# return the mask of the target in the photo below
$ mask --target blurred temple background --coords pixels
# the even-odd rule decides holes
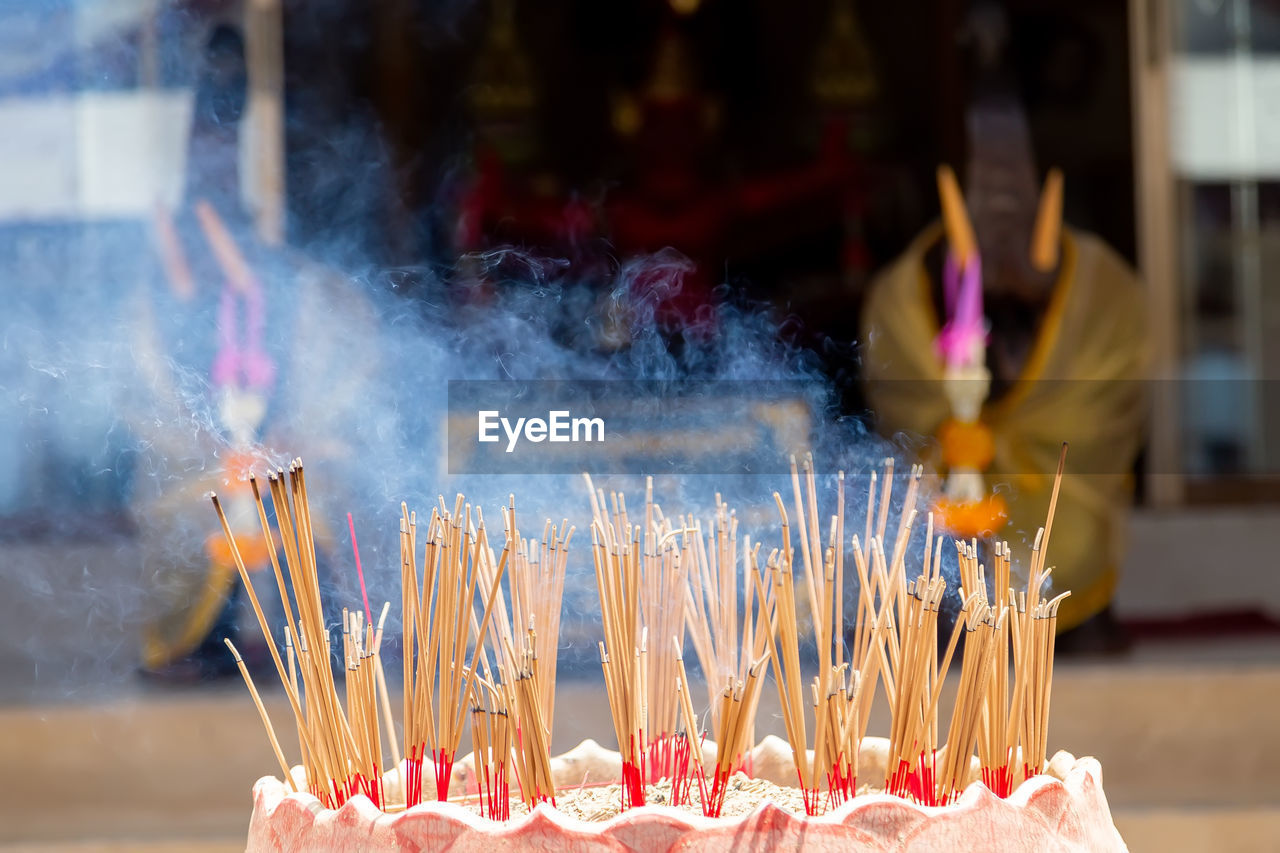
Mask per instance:
[[[259,445],[306,457],[334,491],[317,538],[336,579],[352,547],[341,514],[354,507],[370,563],[390,552],[376,512],[445,487],[438,379],[670,374],[746,378],[722,363],[757,345],[756,360],[832,389],[830,421],[868,440],[879,426],[900,450],[917,446],[869,407],[864,313],[876,280],[941,219],[936,167],[953,165],[973,207],[976,170],[1018,161],[1038,189],[1052,167],[1064,175],[1061,220],[1098,238],[1118,270],[1136,270],[1138,300],[1122,303],[1148,355],[1140,381],[1149,411],[1108,474],[1126,479],[1112,537],[1119,579],[1090,613],[1106,616],[1060,665],[1051,745],[1101,758],[1116,822],[1133,849],[1267,849],[1280,835],[1280,740],[1270,726],[1280,694],[1280,575],[1272,570],[1280,504],[1280,3],[1273,0],[749,0],[379,0],[11,0],[0,5],[0,585],[0,842],[44,849],[234,849],[243,843],[252,781],[273,767],[250,703],[221,653],[220,636],[253,621],[217,559],[204,491],[226,488]],[[608,729],[596,674],[586,667],[565,689],[563,734]],[[1097,322],[1128,323],[1103,292]]]

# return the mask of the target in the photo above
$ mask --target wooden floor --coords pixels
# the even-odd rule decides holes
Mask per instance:
[[[0,710],[0,844],[2,850],[134,851],[191,851],[201,853],[242,848],[250,809],[249,790],[255,779],[273,771],[273,759],[252,704],[238,685],[179,694],[136,692],[103,705],[16,706]],[[1125,662],[1102,665],[1063,665],[1056,675],[1050,746],[1100,758],[1104,771],[1104,783],[1118,826],[1133,850],[1275,850],[1280,843],[1280,671],[1280,657],[1227,654],[1225,660],[1188,661],[1152,652]],[[589,682],[563,684],[557,698],[556,751],[567,749],[586,735],[607,741],[607,705],[600,686]],[[286,704],[280,695],[267,697],[283,743],[293,742]],[[761,717],[764,731],[782,732],[775,697],[766,691]],[[884,728],[884,719],[872,719],[873,734]]]

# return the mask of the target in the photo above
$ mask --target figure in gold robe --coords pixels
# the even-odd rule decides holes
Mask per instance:
[[[1062,441],[1071,444],[1048,556],[1053,588],[1073,592],[1060,608],[1059,629],[1064,632],[1097,616],[1115,629],[1108,610],[1123,554],[1123,537],[1133,490],[1131,470],[1141,443],[1145,409],[1140,381],[1145,363],[1144,294],[1132,270],[1096,236],[1061,226],[1061,177],[1052,177],[1039,206],[1027,128],[1015,101],[999,94],[980,100],[969,112],[972,158],[968,171],[968,200],[944,199],[944,224],[930,227],[872,283],[862,319],[863,366],[867,395],[882,433],[937,436],[931,460],[941,472],[959,466],[978,469],[1001,509],[987,518],[962,518],[962,534],[1030,543],[1043,522]],[[986,319],[985,366],[990,372],[972,423],[958,422],[946,383],[946,366],[935,345],[944,321],[941,274],[947,252],[980,258]]]

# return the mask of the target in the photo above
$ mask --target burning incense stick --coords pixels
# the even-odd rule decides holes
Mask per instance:
[[[623,496],[614,492],[609,499],[584,475],[591,498],[593,555],[605,637],[599,650],[623,764],[623,807],[644,804],[644,783],[676,776],[676,738],[679,728],[680,702],[675,690],[676,652],[664,642],[649,643],[649,637],[684,637],[688,589],[686,576],[691,540],[679,538],[686,531],[675,529],[654,501],[652,478],[647,479],[643,523],[631,523]]]
[[[550,768],[550,742],[554,709],[554,684],[566,554],[574,530],[565,523],[558,528],[547,521],[542,542],[522,539],[516,520],[514,495],[503,512],[506,541],[501,562],[509,563],[510,615],[500,586],[496,592],[495,618],[489,622],[489,638],[497,659],[497,679],[492,679],[486,654],[481,653],[481,665],[489,677],[485,682],[510,731],[506,741],[516,752],[517,777],[523,802],[530,807],[539,802],[554,802],[556,791]],[[485,550],[489,549],[481,518],[480,535]],[[494,563],[492,555],[481,567],[487,574]],[[499,764],[485,769],[498,778]],[[485,575],[485,583],[496,584],[496,579]],[[536,624],[546,626],[541,636],[535,628]],[[504,774],[498,788],[507,784]],[[476,760],[482,760],[477,744]]]
[[[792,459],[792,489],[812,625],[818,653],[818,672],[808,685],[808,702],[801,672],[790,516],[779,493],[774,496],[781,520],[782,549],[772,551],[766,564],[777,607],[777,648],[770,647],[788,738],[792,747],[808,814],[816,814],[823,808],[822,786],[826,785],[828,802],[842,802],[856,791],[857,759],[878,677],[884,677],[891,704],[895,696],[892,678],[901,656],[895,627],[904,621],[900,567],[910,533],[920,470],[913,467],[904,517],[900,524],[892,561],[886,566],[881,543],[887,524],[892,485],[892,460],[886,460],[878,517],[875,509],[876,479],[872,474],[866,523],[871,545],[871,571],[855,536],[853,542],[860,587],[851,655],[845,662],[843,588],[844,476],[839,474],[836,513],[830,517],[826,549],[822,548],[817,501],[816,474],[810,456],[799,465]],[[814,732],[810,759],[806,704],[812,708]]]
[[[741,765],[743,756],[751,747],[750,736],[763,682],[763,671],[768,659],[767,653],[748,666],[746,680],[730,681],[724,688],[717,717],[720,722],[716,731],[718,749],[712,786],[709,792],[704,789],[702,797],[703,814],[707,816],[720,817],[731,776]]]
[[[508,551],[512,553],[509,577],[511,601],[511,634],[514,648],[522,649],[531,656],[531,669],[537,674],[537,697],[541,715],[549,732],[553,728],[555,704],[553,687],[556,679],[560,624],[569,546],[575,529],[565,520],[558,526],[546,520],[541,540],[523,539],[515,522],[515,499],[511,496],[504,517]],[[505,610],[500,610],[499,615],[505,623]]]
[[[495,568],[489,563],[493,556],[484,543],[483,530],[473,527],[473,508],[459,494],[451,513],[440,499],[440,508],[433,508],[423,552],[423,572],[419,575],[417,564],[417,518],[402,504],[401,537],[402,585],[404,599],[405,747],[407,766],[407,806],[421,802],[424,760],[429,753],[434,767],[437,799],[447,800],[450,775],[462,732],[462,725],[485,635],[506,566],[506,552]],[[473,627],[475,598],[481,576],[487,576],[487,593],[478,627]],[[473,634],[475,643],[468,665],[466,652]]]
[[[717,493],[715,515],[710,524],[710,531],[704,537],[701,524],[688,517],[682,537],[680,556],[688,567],[687,622],[688,630],[707,683],[708,703],[712,712],[713,729],[718,730],[719,722],[717,697],[727,681],[744,681],[752,662],[763,653],[764,635],[753,612],[763,616],[763,608],[755,600],[755,586],[749,581],[761,546],[757,543],[753,549],[749,538],[744,537],[741,555],[742,591],[738,590],[738,570],[737,519]],[[754,742],[753,731],[748,731],[748,740]]]
[[[1010,552],[1006,542],[995,545],[994,598],[988,602],[986,571],[978,561],[977,543],[959,543],[962,613],[940,662],[937,623],[946,586],[941,576],[940,541],[934,542],[932,515],[927,525],[922,572],[908,582],[905,564],[922,470],[914,465],[891,551],[885,545],[894,474],[888,459],[881,477],[871,475],[866,520],[867,552],[856,535],[851,542],[859,587],[848,668],[837,645],[842,633],[840,531],[843,527],[843,505],[831,519],[828,548],[821,551],[812,461],[807,459],[792,468],[793,516],[775,493],[781,521],[782,547],[768,555],[767,572],[778,608],[776,640],[769,638],[784,719],[806,805],[811,815],[821,809],[824,780],[829,803],[836,804],[856,791],[856,762],[877,682],[882,682],[891,713],[887,791],[931,805],[948,803],[964,786],[975,747],[991,788],[1004,796],[1012,789],[1011,758],[1021,751],[1024,778],[1044,769],[1054,620],[1062,595],[1042,602],[1040,591],[1048,575],[1043,561],[1062,471],[1061,460],[1045,528],[1037,538],[1026,590],[1016,600],[1009,586]],[[800,588],[808,593],[819,666],[804,695],[799,653],[797,592],[791,534],[794,519],[804,573]],[[963,633],[966,642],[944,750],[939,743],[938,708],[942,682]],[[1013,652],[1014,684],[1007,683],[1010,648]],[[813,719],[812,760],[807,729]]]
[[[357,792],[382,806],[382,729],[384,724],[398,763],[386,681],[381,662],[381,644],[387,607],[375,628],[369,611],[344,611],[342,623],[342,702],[331,665],[331,643],[320,596],[305,471],[297,460],[286,471],[279,469],[268,476],[270,496],[279,522],[280,540],[291,585],[286,586],[262,494],[254,477],[251,484],[286,617],[285,638],[289,664],[286,672],[217,496],[212,499],[295,716],[308,788],[327,805],[335,807]],[[405,722],[407,767],[403,787],[409,805],[421,800],[423,759],[429,750],[435,767],[438,798],[447,797],[449,774],[461,735],[463,720],[485,634],[506,563],[506,556],[494,566],[482,532],[471,524],[472,509],[459,497],[454,513],[433,511],[424,554],[424,573],[419,577],[416,565],[416,517],[402,510],[402,580],[405,584]],[[481,618],[474,616],[478,598],[482,603]]]
[[[744,583],[740,607],[737,580],[736,520],[717,494],[716,513],[704,543],[700,524],[687,520],[682,555],[689,562],[688,627],[707,682],[712,727],[718,750],[711,788],[708,792],[702,775],[701,748],[696,749],[703,814],[719,817],[731,774],[743,768],[745,756],[754,743],[754,721],[767,660],[766,642],[774,632],[773,597],[751,580],[758,572],[758,543],[753,550],[749,538],[744,538],[742,552]],[[698,732],[692,714],[679,638],[673,637],[679,673],[675,689],[682,692],[687,735],[697,740]]]
[[[622,795],[624,808],[645,804],[645,763],[647,747],[648,707],[642,695],[648,677],[647,630],[641,625],[640,578],[640,527],[626,523],[625,502],[614,496],[615,521],[607,518],[592,488],[593,517],[592,530],[592,548],[605,640],[599,643],[600,658],[619,750],[622,755]]]

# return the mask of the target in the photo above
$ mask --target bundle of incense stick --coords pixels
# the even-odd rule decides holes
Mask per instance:
[[[421,572],[418,567],[417,518],[402,504],[401,559],[404,606],[405,734],[404,807],[421,801],[425,755],[433,760],[438,799],[447,798],[449,779],[467,708],[471,708],[477,766],[491,770],[483,779],[482,808],[492,817],[509,815],[506,781],[513,765],[527,802],[553,798],[549,752],[560,601],[571,529],[563,534],[549,525],[550,537],[542,545],[521,539],[514,523],[514,501],[507,511],[507,541],[501,559],[494,559],[481,514],[459,496],[451,513],[441,500],[428,525]],[[337,807],[358,792],[383,808],[389,808],[382,786],[383,732],[399,765],[381,649],[388,604],[374,627],[367,611],[342,611],[342,702],[332,668],[332,648],[321,599],[305,474],[300,459],[268,475],[270,501],[277,515],[288,585],[277,555],[277,543],[256,478],[249,478],[286,618],[284,640],[287,662],[283,661],[217,495],[211,498],[293,712],[308,790],[329,807]],[[516,651],[501,594],[501,579],[509,562],[516,568],[511,581],[527,639]],[[297,787],[259,694],[235,647],[228,642],[264,723],[274,753],[290,786]],[[506,639],[495,678],[483,643],[496,610],[501,609]],[[541,640],[533,625],[547,625]],[[483,659],[484,677],[478,675],[477,660]]]
[[[608,499],[594,488],[589,475],[584,475],[593,505],[592,550],[605,639],[598,646],[623,767],[623,807],[644,804],[644,783],[674,777],[681,747],[678,737],[679,700],[675,691],[676,649],[657,638],[683,635],[687,589],[681,557],[680,530],[674,529],[653,500],[652,477],[647,480],[643,522],[632,524],[623,495],[612,493]]]
[[[614,517],[611,521],[606,512],[603,495],[598,497],[588,475],[587,485],[593,503],[592,551],[605,640],[599,643],[600,658],[618,746],[622,759],[622,808],[644,804],[646,736],[648,705],[644,695],[648,686],[647,629],[642,623],[641,582],[641,526],[631,526],[627,519],[624,499],[614,493]]]
[[[817,501],[816,476],[811,457],[806,456],[802,463],[803,485],[794,457],[791,468],[795,517],[804,571],[803,590],[807,598],[818,657],[818,672],[809,685],[810,700],[806,703],[800,660],[800,616],[797,606],[790,517],[780,493],[773,494],[781,517],[782,548],[771,551],[766,564],[778,609],[776,650],[772,635],[769,642],[788,740],[792,747],[807,814],[818,814],[825,802],[835,805],[856,793],[857,758],[866,729],[877,680],[882,676],[891,703],[895,700],[892,667],[901,657],[894,626],[901,624],[906,613],[901,599],[906,590],[889,567],[901,565],[909,536],[921,469],[914,468],[891,562],[886,567],[882,542],[887,521],[892,479],[892,461],[887,459],[878,523],[872,536],[876,499],[873,473],[867,518],[867,535],[870,542],[870,569],[856,536],[852,541],[860,588],[851,658],[845,661],[843,540],[845,509],[844,474],[838,473],[836,513],[830,517],[827,548],[823,548]],[[808,756],[806,704],[812,707],[814,730],[811,761]],[[894,640],[886,652],[886,636]]]
[[[1071,593],[1063,592],[1048,601],[1042,600],[1042,590],[1052,571],[1043,566],[1065,457],[1064,447],[1046,524],[1035,539],[1026,590],[1017,593],[1010,585],[1012,553],[1007,541],[994,543],[990,599],[985,568],[979,561],[978,542],[957,542],[958,561],[962,590],[970,594],[966,604],[970,626],[965,638],[992,644],[988,669],[971,684],[962,677],[956,708],[972,705],[973,720],[952,723],[959,727],[958,738],[971,737],[966,725],[976,727],[974,734],[983,781],[1000,797],[1012,792],[1020,768],[1023,780],[1044,766],[1047,742],[1047,716],[1052,677],[1053,643],[1058,605]],[[957,767],[950,788],[940,788],[940,797],[954,796],[963,779]],[[1013,681],[1010,685],[1009,649],[1014,652]],[[1022,767],[1015,770],[1019,752],[1023,756]],[[992,636],[983,639],[984,630]]]
[[[948,671],[960,634],[961,621],[955,625],[945,654],[939,663],[937,639],[941,606],[946,587],[942,578],[941,537],[934,538],[934,514],[928,514],[922,572],[914,581],[905,582],[905,549],[913,519],[921,468],[913,468],[907,499],[912,514],[902,515],[891,561],[885,563],[883,546],[884,522],[892,492],[892,466],[887,459],[876,534],[870,539],[872,593],[881,589],[883,617],[876,620],[885,631],[871,644],[877,659],[883,662],[883,679],[890,706],[891,724],[886,790],[925,802],[931,801],[938,737],[937,706],[944,677]],[[876,482],[873,474],[869,488],[868,532],[875,499]],[[855,540],[855,556],[860,567],[865,562]]]
[[[331,644],[321,601],[305,475],[300,459],[293,462],[286,473],[282,468],[268,475],[270,497],[276,514],[290,583],[286,585],[263,499],[256,478],[249,478],[286,620],[285,633],[288,669],[282,659],[216,493],[210,497],[294,715],[308,790],[327,805],[334,808],[356,793],[363,793],[376,803],[383,803],[381,784],[381,740],[376,710],[376,696],[379,685],[381,624],[376,631],[364,621],[347,619],[344,625],[344,678],[348,699],[345,711],[338,695],[331,665]],[[295,785],[270,722],[246,669],[241,664],[241,671],[260,711],[274,749],[290,784]]]
[[[372,661],[380,640],[381,625],[377,630],[365,621],[365,613],[358,611],[353,613],[343,608],[343,635],[344,685],[347,702],[347,720],[359,754],[366,758],[370,772],[361,780],[375,806],[380,806],[384,800],[381,785],[382,751],[377,712],[378,698],[378,685],[375,666]]]
[[[715,514],[710,524],[710,531],[704,534],[701,524],[691,515],[686,518],[681,553],[688,581],[687,627],[705,678],[714,729],[719,723],[717,698],[725,681],[745,679],[749,667],[758,653],[754,622],[752,618],[754,591],[748,561],[758,559],[759,543],[752,552],[749,539],[745,539],[742,553],[743,583],[740,597],[738,586],[738,569],[737,520],[717,493]],[[759,645],[765,638],[760,634]]]
[[[1057,608],[1069,591],[1045,601],[1040,593],[1049,575],[1044,563],[1065,461],[1064,443],[1044,527],[1036,535],[1026,589],[1018,593],[1010,586],[1011,550],[1007,542],[994,542],[991,593],[977,541],[957,542],[962,607],[940,664],[936,657],[936,614],[939,597],[939,550],[932,548],[932,516],[926,543],[924,572],[908,586],[897,624],[885,636],[886,680],[892,716],[887,791],[930,805],[947,805],[963,790],[976,747],[984,782],[997,794],[1005,797],[1014,789],[1014,758],[1021,753],[1023,780],[1042,771],[1046,760],[1048,707],[1052,681],[1053,642]],[[949,667],[962,635],[965,646],[944,748],[937,745],[938,709],[942,677]],[[1010,648],[1013,652],[1012,687],[1009,683]],[[890,579],[890,587],[902,581]]]
[[[767,657],[765,644],[774,631],[772,597],[751,579],[758,574],[758,543],[753,549],[749,538],[744,538],[742,552],[744,576],[743,593],[740,600],[737,584],[737,522],[717,493],[715,516],[704,541],[701,525],[688,517],[680,553],[688,568],[687,626],[706,679],[713,734],[718,747],[711,789],[706,788],[700,749],[697,771],[704,815],[720,815],[731,774],[744,766],[744,757],[754,744],[754,723]],[[678,655],[679,679],[677,684],[687,731],[696,738],[698,733],[682,657]]]
[[[937,741],[936,712],[933,698],[950,661],[945,659],[941,668],[937,664],[937,639],[938,617],[945,584],[940,578],[927,579],[924,575],[908,584],[904,620],[899,627],[897,664],[890,667],[893,690],[890,704],[892,721],[887,765],[897,770],[889,780],[888,790],[899,795],[908,793],[922,800],[925,790],[932,790],[933,763],[924,759],[934,755]],[[918,764],[921,768],[915,774],[911,772]]]
[[[977,748],[984,783],[999,796],[1007,796],[1012,790],[1013,777],[1006,733],[1008,726],[1010,693],[1009,676],[1009,637],[1012,621],[1007,615],[1010,601],[1017,598],[1010,586],[1011,554],[1007,541],[995,542],[992,559],[992,595],[988,601],[986,571],[980,562],[977,542],[956,542],[960,581],[963,589],[975,591],[970,595],[975,604],[988,606],[994,613],[1006,615],[996,623],[995,651],[988,678],[977,688],[982,692],[981,709]]]
[[[485,675],[478,681],[487,692],[487,705],[473,699],[473,713],[486,714],[486,725],[492,726],[494,714],[501,717],[498,723],[509,727],[508,742],[518,744],[517,775],[523,803],[531,807],[539,801],[555,801],[555,789],[550,767],[550,740],[554,710],[554,689],[560,616],[568,548],[574,530],[564,521],[558,528],[547,521],[541,543],[521,538],[515,519],[515,503],[512,495],[504,514],[506,545],[501,563],[509,563],[510,616],[500,587],[496,594],[495,618],[489,622],[489,640],[497,655],[496,679],[483,650],[480,663]],[[509,757],[487,750],[473,737],[477,773],[483,781],[492,779],[489,803],[503,802],[497,812],[509,812],[506,803],[509,787],[505,770]],[[496,578],[485,577],[486,583],[496,583]],[[540,634],[536,625],[547,626]],[[492,557],[485,565],[493,567]]]
[[[935,751],[927,759],[923,747],[916,761],[916,769],[911,773],[903,763],[899,765],[900,779],[894,792],[902,794],[902,785],[911,785],[910,793],[923,802],[936,805],[945,804],[961,790],[967,780],[974,743],[977,739],[984,702],[982,687],[987,683],[996,655],[995,650],[1006,614],[978,601],[975,605],[972,601],[967,603],[956,628],[957,635],[963,625],[965,643],[959,680],[947,737],[942,770],[937,772]]]
[[[428,523],[421,576],[417,560],[417,517],[402,503],[401,534],[401,568],[402,572],[406,781],[406,806],[422,801],[424,759],[430,754],[435,776],[437,800],[446,800],[452,770],[486,632],[509,556],[505,549],[495,568],[482,517],[474,524],[472,506],[459,494],[451,513],[441,498]],[[482,616],[477,625],[474,609],[478,588],[485,592]],[[468,659],[467,650],[474,636],[474,645]]]
[[[1011,764],[1016,749],[1021,748],[1023,756],[1022,774],[1024,779],[1042,771],[1047,755],[1048,717],[1052,684],[1054,648],[1058,607],[1071,591],[1064,591],[1046,601],[1042,597],[1043,587],[1052,570],[1045,567],[1045,557],[1052,530],[1052,523],[1061,484],[1067,447],[1064,443],[1052,492],[1046,524],[1036,537],[1026,589],[1018,593],[1016,608],[1010,600],[1009,606],[1015,673],[1006,739],[1008,760]]]
[[[700,799],[703,815],[710,817],[720,817],[731,776],[742,767],[742,758],[752,746],[750,738],[763,682],[763,674],[768,659],[767,654],[758,658],[747,667],[745,680],[728,679],[714,706],[717,752],[711,787],[707,787],[701,743],[696,734],[697,720],[694,714],[682,657],[677,655],[680,673],[675,686],[680,698],[693,755],[696,759],[695,773],[700,787]],[[673,795],[673,803],[686,802],[690,777],[686,769],[681,782],[683,797],[680,801]],[[763,637],[769,630],[767,624],[762,624],[760,633]],[[673,779],[673,792],[677,785]]]
[[[548,732],[553,728],[555,704],[554,689],[557,671],[557,654],[568,550],[575,529],[565,519],[558,527],[547,520],[540,540],[522,538],[515,524],[515,502],[511,495],[506,515],[507,547],[514,550],[509,575],[511,603],[511,631],[514,638],[528,638],[524,651],[530,654],[537,680],[539,707]]]
[[[856,791],[856,762],[877,680],[882,681],[891,716],[886,791],[932,805],[947,804],[964,788],[975,746],[992,789],[1005,796],[1013,787],[1012,760],[1021,748],[1023,779],[1042,770],[1046,757],[1047,713],[1052,677],[1052,648],[1057,606],[1068,592],[1045,602],[1039,593],[1047,577],[1044,561],[1065,455],[1065,444],[1045,528],[1037,538],[1026,590],[1016,596],[1009,587],[1010,551],[1006,543],[996,545],[994,603],[988,599],[985,570],[977,561],[977,543],[959,544],[963,607],[940,661],[937,623],[946,586],[941,576],[941,536],[935,542],[932,515],[927,526],[923,570],[909,583],[904,560],[914,520],[921,469],[914,466],[891,552],[884,544],[894,475],[888,459],[878,493],[875,473],[869,485],[865,553],[857,536],[851,541],[860,585],[847,679],[841,653],[843,576],[838,532],[843,526],[843,480],[826,552],[820,550],[813,467],[807,458],[802,465],[804,486],[793,465],[795,517],[805,575],[802,588],[810,602],[819,668],[810,685],[814,730],[812,761],[807,757],[806,717],[801,679],[791,521],[780,495],[775,495],[782,521],[782,550],[770,553],[767,563],[779,608],[774,666],[787,729],[808,811],[815,814],[821,807],[820,785],[826,779],[828,803],[836,804]],[[938,716],[942,683],[963,634],[966,641],[944,749],[939,746]],[[1010,647],[1013,651],[1013,686],[1007,684]]]

